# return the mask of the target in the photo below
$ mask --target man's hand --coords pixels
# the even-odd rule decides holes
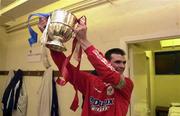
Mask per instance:
[[[86,21],[86,17],[81,17],[79,20],[79,21],[75,29],[74,30],[76,39],[77,39],[80,44],[83,50],[84,49],[85,50],[87,48],[92,44],[87,40],[87,30]]]
[[[39,28],[41,32],[43,32],[46,26],[48,18],[44,17],[40,17],[39,20],[38,24],[38,28]]]
[[[118,84],[119,85],[117,85],[114,87],[120,89],[123,88],[125,85],[125,77],[122,73],[121,78]]]

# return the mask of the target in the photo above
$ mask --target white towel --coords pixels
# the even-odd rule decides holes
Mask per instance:
[[[168,116],[180,116],[180,107],[175,107],[173,106],[169,108],[169,111]]]
[[[39,109],[38,116],[51,116],[51,112],[52,98],[52,77],[53,79],[52,73],[53,75],[52,71],[54,71],[50,68],[48,68],[44,73],[42,80],[42,82],[40,88],[38,92],[40,98],[39,99]]]

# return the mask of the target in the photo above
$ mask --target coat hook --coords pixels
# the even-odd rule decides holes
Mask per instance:
[[[39,70],[37,73],[37,76],[41,76],[41,72]]]
[[[29,71],[27,71],[27,76],[31,76],[31,72]]]

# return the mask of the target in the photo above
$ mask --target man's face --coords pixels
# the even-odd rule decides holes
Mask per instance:
[[[126,61],[125,56],[123,56],[119,54],[111,54],[111,58],[110,62],[115,69],[117,71],[121,73],[122,74],[123,73],[125,69]]]

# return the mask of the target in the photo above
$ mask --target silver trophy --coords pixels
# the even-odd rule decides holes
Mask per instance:
[[[66,51],[66,48],[63,43],[67,42],[69,40],[73,37],[74,33],[74,29],[76,25],[77,21],[77,19],[75,15],[67,11],[60,9],[53,11],[50,16],[51,19],[49,25],[48,24],[47,36],[48,34],[46,45],[45,43],[46,47],[47,47],[53,50],[61,52]]]

